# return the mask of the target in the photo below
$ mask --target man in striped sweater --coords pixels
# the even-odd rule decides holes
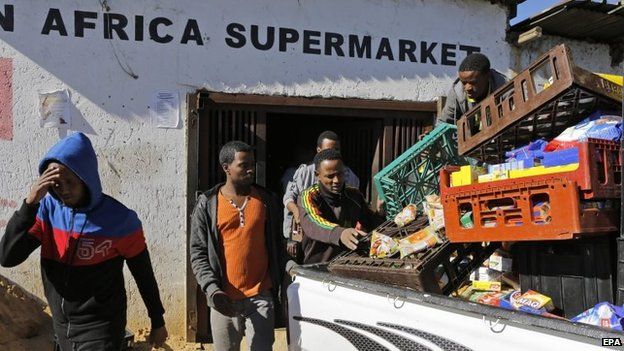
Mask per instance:
[[[346,249],[354,250],[359,243],[358,238],[366,235],[365,231],[371,230],[383,221],[383,216],[372,211],[363,196],[358,189],[345,185],[344,167],[340,153],[332,148],[320,152],[314,157],[315,172],[317,183],[303,191],[298,200],[301,224],[304,232],[302,243],[304,253],[303,264],[327,262]]]

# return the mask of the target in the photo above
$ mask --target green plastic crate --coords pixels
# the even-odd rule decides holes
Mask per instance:
[[[379,196],[384,202],[387,218],[392,218],[406,206],[411,203],[417,204],[419,208],[425,196],[432,194],[439,194],[439,170],[446,165],[463,165],[468,164],[467,158],[458,155],[455,133],[457,129],[455,125],[440,123],[434,130],[407,150],[373,177]]]

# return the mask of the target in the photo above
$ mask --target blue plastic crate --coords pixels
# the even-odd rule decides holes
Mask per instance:
[[[442,123],[420,141],[415,144],[375,175],[374,180],[379,196],[384,202],[387,218],[393,217],[407,205],[412,203],[420,205],[426,196],[432,194],[439,194],[439,170],[446,165],[469,165],[468,158],[457,155],[456,126],[450,124]]]

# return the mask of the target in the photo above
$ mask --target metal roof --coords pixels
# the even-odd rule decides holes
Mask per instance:
[[[509,31],[516,32],[525,32],[536,27],[541,27],[542,33],[583,40],[591,40],[604,43],[613,43],[624,39],[624,2],[620,1],[619,5],[602,2],[594,2],[590,0],[565,0],[558,4],[512,26]]]

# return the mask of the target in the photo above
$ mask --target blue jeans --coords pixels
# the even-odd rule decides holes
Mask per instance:
[[[210,316],[211,328],[213,340],[213,346],[215,351],[239,351],[243,335],[247,338],[248,349],[252,351],[257,351],[272,350],[272,346],[274,341],[274,311],[273,300],[270,290],[255,296],[238,301],[233,301],[232,306],[236,312],[236,316],[230,317],[224,315],[214,309],[211,309]]]

